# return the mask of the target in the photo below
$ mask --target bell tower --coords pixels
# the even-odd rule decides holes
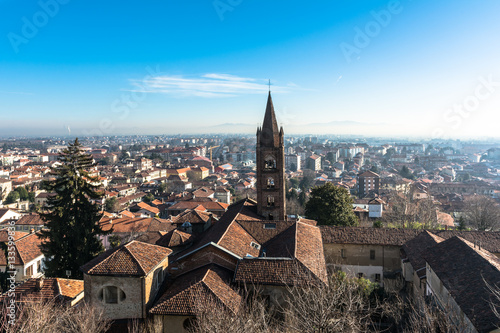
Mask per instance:
[[[268,220],[286,220],[285,181],[284,136],[283,128],[278,129],[277,123],[270,91],[269,93],[264,119],[262,127],[257,129],[256,161],[257,175],[257,206],[258,214],[264,217]]]

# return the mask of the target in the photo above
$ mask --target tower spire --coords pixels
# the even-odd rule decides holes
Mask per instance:
[[[258,214],[269,220],[286,220],[285,183],[285,163],[284,150],[283,129],[279,130],[277,122],[270,90],[270,80],[268,97],[264,119],[262,127],[257,130],[256,160],[257,180],[256,184],[257,192],[257,210]]]
[[[273,147],[277,147],[279,144],[279,130],[274,110],[273,101],[272,102],[271,92],[269,91],[268,97],[264,119],[261,132],[261,144],[266,146]]]

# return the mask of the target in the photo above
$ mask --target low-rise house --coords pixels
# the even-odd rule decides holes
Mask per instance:
[[[20,213],[18,211],[7,208],[1,208],[0,211],[0,224],[8,220],[16,220],[20,219],[23,215]]]
[[[31,302],[35,301],[50,302],[67,306],[75,306],[84,298],[84,281],[82,280],[67,279],[61,278],[46,278],[40,277],[30,279],[15,287],[15,296],[16,302]],[[0,300],[7,299],[4,295]]]
[[[191,327],[191,322],[195,317],[197,313],[197,306],[203,304],[209,306],[211,302],[216,301],[224,306],[224,308],[234,313],[238,313],[242,301],[242,297],[230,284],[233,277],[233,271],[216,264],[209,264],[181,275],[170,284],[168,289],[150,311],[157,321],[162,322],[163,332],[184,332]]]
[[[11,180],[0,177],[0,203],[3,201],[12,190],[12,182]]]
[[[111,246],[112,237],[120,239],[120,243],[124,243],[141,237],[142,241],[154,244],[161,235],[159,232],[168,232],[176,227],[169,221],[164,219],[154,218],[128,217],[117,218],[102,217],[99,223],[103,231],[112,231],[112,233],[104,236],[100,236],[104,247],[108,250]]]
[[[202,180],[209,176],[209,174],[210,170],[207,168],[203,166],[199,166],[201,167],[193,167],[192,166],[191,171],[194,175],[195,180]]]
[[[404,244],[401,249],[402,275],[410,287],[410,290],[415,293],[417,292],[423,295],[425,294],[426,282],[426,263],[423,257],[427,250],[440,242],[444,241],[444,239],[426,230]]]
[[[202,206],[205,210],[212,213],[217,216],[222,216],[227,210],[229,205],[225,203],[221,202],[209,201],[180,201],[173,205],[168,208],[169,215],[177,215],[181,213],[187,209],[194,209],[198,207],[198,206]]]
[[[142,319],[146,317],[147,313],[156,297],[165,276],[169,261],[168,256],[172,253],[171,249],[141,242],[133,241],[113,249],[108,250],[80,268],[84,274],[84,282],[85,302],[102,310],[109,319]]]
[[[45,222],[38,213],[29,213],[29,214],[22,216],[19,220],[15,221],[15,230],[18,231],[22,231],[26,232],[37,231],[41,230],[45,225]]]
[[[44,192],[40,192],[35,198],[35,204],[41,207],[45,207],[47,205],[47,201],[49,197],[54,195],[55,194]]]
[[[500,281],[500,259],[477,245],[457,236],[439,243],[427,250],[424,256],[426,263],[426,295],[431,296],[441,308],[448,310],[456,326],[460,327],[462,331],[475,332],[497,332],[500,325],[500,319],[495,314],[490,303],[499,301],[492,298],[490,287],[497,288]]]
[[[360,227],[343,227],[321,226],[326,264],[329,270],[341,270],[353,276],[362,277],[369,279],[373,282],[379,282],[382,286],[385,278],[393,278],[401,268],[400,249],[403,244],[417,235],[422,230],[405,229],[366,228]]]
[[[144,202],[139,202],[129,208],[130,211],[134,213],[140,213],[147,216],[152,217],[158,216],[160,215],[160,211],[157,207],[153,207]]]
[[[37,233],[31,233],[19,238],[15,239],[14,244],[14,262],[12,262],[6,256],[6,251],[0,251],[0,270],[5,272],[6,270],[12,271],[11,263],[13,264],[16,272],[15,282],[21,282],[31,278],[35,278],[43,275],[44,256],[40,247],[42,242]],[[2,246],[6,248],[8,241],[5,238]]]
[[[231,192],[226,188],[221,186],[217,186],[215,190],[215,192],[214,196],[217,200],[218,201],[223,203],[230,204],[231,202]]]
[[[194,240],[191,246],[175,254],[170,265],[171,280],[165,285],[165,291],[150,311],[156,320],[163,323],[163,332],[186,332],[190,321],[196,314],[196,303],[208,299],[217,299],[231,311],[237,312],[242,298],[236,291],[238,286],[252,288],[256,286],[260,296],[267,299],[273,304],[280,303],[287,286],[311,279],[320,283],[326,283],[326,272],[320,231],[313,221],[303,219],[286,221],[267,221],[257,214],[256,202],[250,199],[244,199],[230,206],[222,218]]]
[[[211,226],[214,221],[218,221],[213,217],[213,214],[208,212],[195,209],[188,209],[176,216],[172,216],[170,219],[172,223],[178,228],[181,228],[185,223],[189,223],[191,230],[184,230],[190,233],[194,233],[199,234],[206,230]]]

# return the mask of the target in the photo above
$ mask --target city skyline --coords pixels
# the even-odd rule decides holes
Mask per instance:
[[[238,133],[253,133],[260,120],[270,78],[277,118],[287,134],[326,134],[446,138],[497,137],[498,109],[500,105],[500,73],[497,62],[500,46],[491,42],[491,34],[500,27],[495,17],[500,5],[493,1],[482,2],[481,6],[463,1],[433,3],[429,1],[377,1],[357,3],[321,1],[314,5],[219,0],[192,5],[180,3],[149,1],[141,3],[46,1],[21,5],[10,0],[0,2],[3,10],[0,50],[0,131],[4,135],[84,135]]]

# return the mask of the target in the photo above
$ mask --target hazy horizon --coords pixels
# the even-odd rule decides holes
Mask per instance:
[[[480,138],[498,138],[500,118],[500,45],[491,41],[492,32],[500,29],[496,14],[500,9],[500,3],[490,0],[477,3],[466,1],[409,1],[334,2],[323,0],[310,5],[299,2],[232,1],[220,0],[194,4],[178,2],[82,2],[51,0],[22,4],[12,0],[0,1],[2,19],[0,49],[0,136],[40,136],[143,135],[221,133],[254,133],[264,114],[269,78],[278,121],[288,134],[316,134],[453,139]]]

